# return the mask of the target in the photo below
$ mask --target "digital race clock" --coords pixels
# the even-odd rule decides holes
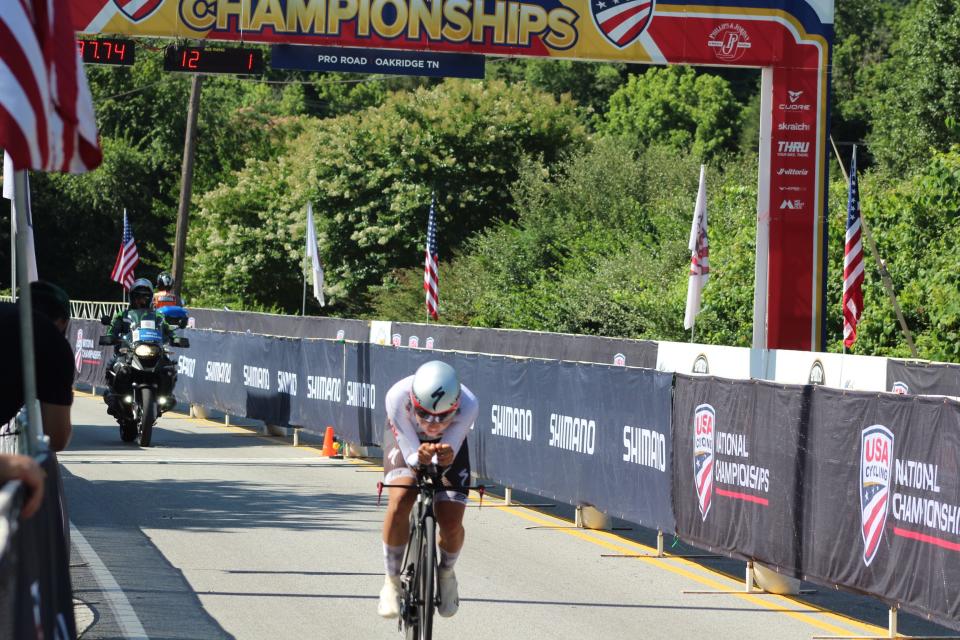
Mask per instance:
[[[82,61],[87,64],[101,64],[129,66],[134,64],[134,57],[135,48],[132,40],[104,38],[98,39],[90,39],[78,38],[77,44]]]
[[[167,46],[165,54],[164,67],[165,71],[196,73],[223,74],[263,74],[263,56],[261,50],[250,48],[233,48],[217,49],[175,45]]]

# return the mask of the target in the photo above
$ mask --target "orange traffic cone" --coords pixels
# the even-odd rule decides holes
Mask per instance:
[[[327,457],[333,457],[338,454],[334,448],[334,430],[332,426],[327,426],[325,433],[324,443],[321,455]]]

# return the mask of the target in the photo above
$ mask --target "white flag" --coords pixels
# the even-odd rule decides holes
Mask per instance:
[[[684,324],[684,329],[691,329],[694,325],[695,316],[700,312],[702,292],[709,276],[709,251],[707,233],[707,218],[705,172],[705,165],[701,165],[699,187],[688,246],[691,252],[691,263],[690,267]]]
[[[29,179],[25,176],[25,182],[27,186],[25,197],[27,226],[26,232],[27,252],[27,269],[30,282],[39,280],[36,261],[34,237],[30,200]],[[3,196],[11,201],[11,234],[17,234],[15,201],[14,197],[14,171],[12,158],[4,151]]]
[[[311,259],[311,264],[313,291],[315,297],[321,306],[325,306],[325,302],[323,293],[324,275],[319,258],[315,228],[313,218],[312,203],[308,203],[307,208],[306,256]]]

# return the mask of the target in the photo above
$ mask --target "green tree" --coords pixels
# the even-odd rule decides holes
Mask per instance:
[[[656,143],[691,152],[698,158],[707,159],[724,150],[735,148],[740,108],[726,80],[715,75],[699,74],[690,67],[651,68],[641,75],[631,76],[626,84],[611,96],[609,112],[598,128],[602,133],[625,137],[643,146]]]
[[[885,165],[900,172],[925,166],[932,149],[945,151],[953,144],[960,143],[960,129],[954,120],[960,111],[960,0],[917,0],[902,22],[902,35],[892,47],[891,57],[878,67],[875,85],[883,89],[871,102],[872,127],[868,139],[870,152]]]
[[[313,201],[331,309],[340,313],[363,313],[367,308],[366,288],[379,284],[392,269],[419,263],[431,193],[436,193],[440,243],[445,256],[493,219],[511,217],[511,199],[506,187],[514,178],[520,158],[526,153],[540,154],[549,162],[585,137],[573,105],[520,85],[508,86],[501,82],[448,81],[433,88],[391,95],[382,106],[311,123],[279,159],[251,160],[233,180],[203,196],[192,242],[188,289],[204,299],[236,301],[246,306],[276,305],[291,310],[299,307],[304,218],[302,209],[308,200]]]

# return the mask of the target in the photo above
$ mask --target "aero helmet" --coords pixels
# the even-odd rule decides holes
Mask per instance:
[[[455,370],[450,365],[436,360],[425,363],[418,368],[414,376],[410,393],[412,403],[414,408],[435,416],[448,414],[456,410],[459,406],[461,391],[459,380]]]

